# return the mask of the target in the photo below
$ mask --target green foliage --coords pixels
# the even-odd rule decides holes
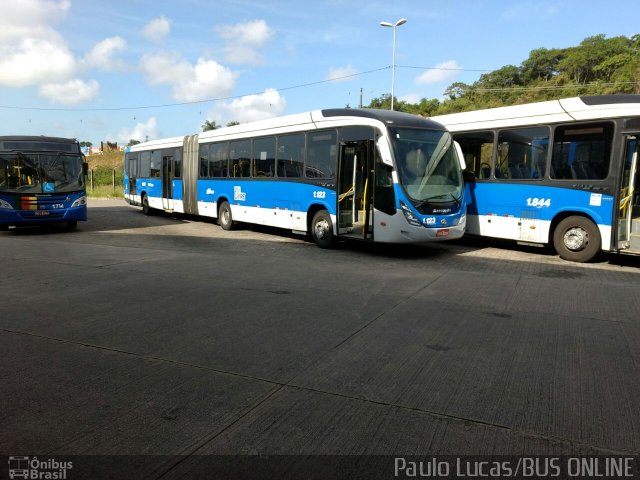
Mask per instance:
[[[93,180],[94,186],[103,185],[112,185],[113,181],[113,175],[114,169],[106,167],[98,167],[92,170],[93,174]],[[116,185],[123,183],[123,173],[122,169],[115,169],[115,181]]]
[[[221,126],[217,125],[217,124],[215,120],[206,120],[201,127],[203,132],[214,130],[219,128]]]
[[[453,83],[443,93],[448,98],[441,102],[436,99],[422,99],[417,105],[394,99],[394,110],[429,116],[532,102],[583,95],[597,95],[623,93],[640,93],[640,33],[629,37],[621,36],[609,38],[601,34],[584,39],[578,46],[561,49],[539,48],[531,51],[528,57],[519,66],[507,65],[483,75],[471,85],[460,82]],[[390,95],[384,93],[381,97],[372,99],[368,108],[390,109]]]

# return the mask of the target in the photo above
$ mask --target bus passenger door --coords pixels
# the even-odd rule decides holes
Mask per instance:
[[[361,141],[341,141],[338,176],[338,203],[337,207],[338,223],[338,233],[343,236],[360,239],[373,239],[373,190],[374,186],[373,177],[373,152],[374,145],[373,140],[363,140]],[[342,130],[355,130],[358,128],[346,128]]]
[[[640,175],[638,175],[638,164],[640,152],[640,135],[626,136],[624,167],[620,188],[620,209],[618,229],[618,248],[623,249],[627,251],[640,253]]]
[[[173,196],[174,165],[174,157],[171,155],[162,155],[162,195],[163,209],[172,211],[174,207]]]

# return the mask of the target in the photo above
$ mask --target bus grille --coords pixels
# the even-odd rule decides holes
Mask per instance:
[[[64,208],[69,206],[70,198],[66,195],[63,196],[57,195],[51,196],[25,196],[19,197],[17,207],[19,215],[23,218],[28,220],[49,219],[54,219],[63,218],[65,213]]]

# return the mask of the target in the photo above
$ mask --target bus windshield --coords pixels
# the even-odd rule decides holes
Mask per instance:
[[[438,204],[436,203],[461,202],[463,189],[463,180],[460,166],[451,136],[448,132],[433,130],[409,128],[391,128],[390,133],[400,182],[411,199],[416,202]]]
[[[71,192],[83,190],[85,186],[83,171],[83,158],[79,155],[53,152],[42,153],[18,152],[0,154],[0,191],[8,193],[44,193]]]

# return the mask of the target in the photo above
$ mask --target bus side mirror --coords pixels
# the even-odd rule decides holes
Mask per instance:
[[[89,168],[88,169],[88,164],[87,162],[83,162],[83,172],[84,176],[88,176],[88,172]]]
[[[460,166],[463,171],[466,169],[466,164],[461,146],[460,145],[457,141],[454,141],[454,146],[458,159]]]

